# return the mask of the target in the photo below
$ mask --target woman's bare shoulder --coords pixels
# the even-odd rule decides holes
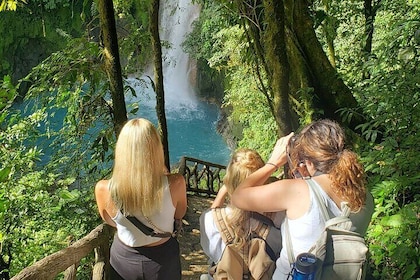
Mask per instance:
[[[110,194],[108,184],[109,186],[109,180],[101,180],[97,182],[95,186],[95,195],[97,200],[101,200],[102,199],[107,200]]]
[[[108,188],[109,180],[101,180],[97,182],[95,186],[95,190],[99,191],[108,190]]]
[[[171,186],[177,185],[175,186],[184,185],[185,187],[185,181],[184,177],[180,174],[179,173],[176,173],[172,174],[168,174],[168,181],[170,185]]]

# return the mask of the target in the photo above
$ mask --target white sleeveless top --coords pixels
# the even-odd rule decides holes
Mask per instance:
[[[126,218],[119,210],[113,219],[117,226],[117,234],[119,239],[126,245],[132,247],[140,247],[162,240],[158,237],[151,237],[146,235]],[[175,208],[172,201],[168,180],[167,176],[164,176],[163,183],[164,184],[163,191],[162,209],[161,209],[151,216],[148,217],[159,230],[169,232],[173,231]],[[133,214],[136,218],[152,229],[153,227],[140,212]]]
[[[309,250],[317,240],[325,227],[325,223],[322,216],[320,208],[309,185],[308,186],[310,193],[310,205],[308,211],[303,216],[293,220],[289,219],[288,220],[291,242],[293,245],[293,249],[294,257]],[[287,254],[287,246],[285,230],[285,226],[283,222],[281,229],[283,247],[279,257],[276,262],[276,269],[272,279],[287,279],[287,275],[291,269]],[[341,215],[341,211],[330,197],[325,193],[320,186],[321,194],[323,199],[331,217]],[[317,182],[313,180],[313,182],[317,184]]]
[[[324,229],[325,225],[320,208],[312,190],[308,184],[310,192],[310,206],[308,211],[300,218],[293,220],[288,219],[290,233],[294,256],[309,250],[317,240]],[[351,230],[364,236],[371,219],[374,208],[373,196],[367,191],[365,204],[359,212],[355,213],[351,213],[349,217],[352,222],[353,226]],[[275,280],[287,279],[287,275],[291,269],[287,254],[287,247],[285,230],[285,226],[283,222],[281,229],[283,243],[283,247],[280,256],[276,262],[276,269],[272,278]],[[340,216],[342,213],[335,203],[315,180],[309,179],[319,186],[323,201],[326,206],[330,217]]]

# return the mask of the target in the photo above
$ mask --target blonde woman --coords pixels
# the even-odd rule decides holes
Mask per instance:
[[[213,217],[212,209],[218,207],[223,207],[225,204],[225,199],[229,198],[239,184],[248,176],[255,171],[264,166],[264,162],[260,156],[256,151],[249,149],[239,149],[233,154],[227,168],[225,177],[223,179],[224,184],[219,191],[210,209],[200,216],[200,231],[201,245],[205,253],[209,258],[210,263],[217,263],[220,259],[226,245],[223,241],[220,233]],[[235,234],[235,242],[239,247],[244,246],[246,241],[250,234],[251,230],[255,228],[258,221],[251,217],[251,212],[239,209],[228,203],[226,209],[228,226],[232,228]],[[274,229],[270,231],[267,239],[268,243],[276,255],[280,252],[281,246],[281,240],[280,231]],[[275,213],[265,214],[272,218],[275,225],[280,226],[284,213]],[[202,276],[201,280],[207,278]]]
[[[111,249],[111,279],[163,279],[181,279],[181,270],[178,240],[172,237],[159,238],[146,235],[127,219],[127,216],[133,216],[149,227],[162,232],[173,232],[174,219],[180,219],[185,215],[187,204],[185,179],[179,174],[168,174],[164,164],[164,155],[160,137],[152,123],[145,119],[138,118],[128,121],[121,130],[115,147],[115,160],[111,179],[98,181],[95,188],[95,195],[100,215],[105,222],[117,229]]]
[[[307,126],[296,136],[292,133],[278,140],[268,162],[244,180],[235,190],[232,195],[232,202],[238,207],[245,210],[262,211],[286,211],[286,218],[289,225],[292,248],[295,256],[308,251],[318,238],[323,230],[325,225],[320,209],[307,180],[311,180],[320,187],[323,199],[330,213],[334,216],[341,215],[341,202],[347,202],[353,213],[349,216],[354,226],[354,231],[364,235],[369,224],[373,211],[373,199],[365,187],[365,177],[363,168],[355,153],[345,148],[345,135],[343,130],[336,122],[329,120],[318,120]],[[286,240],[283,238],[283,247],[279,258],[276,263],[276,269],[272,279],[287,279],[291,269],[288,257]],[[295,178],[282,180],[267,184],[266,181],[276,169],[288,163]],[[285,227],[282,225],[282,237],[285,238]]]

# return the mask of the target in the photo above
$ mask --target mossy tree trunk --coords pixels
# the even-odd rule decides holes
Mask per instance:
[[[312,118],[328,118],[343,122],[338,110],[345,107],[358,112],[358,104],[351,91],[339,76],[323,49],[315,33],[314,24],[309,12],[309,2],[305,0],[288,0],[278,1],[272,0],[248,1],[238,0],[239,13],[244,20],[248,38],[256,59],[257,71],[262,68],[267,76],[267,87],[262,86],[263,92],[266,96],[271,110],[279,127],[279,135],[287,134],[291,130],[297,128],[297,117],[292,110],[292,104],[298,105],[307,112],[312,112]],[[357,119],[358,113],[347,125],[353,129],[360,123],[361,119]]]
[[[119,54],[117,34],[114,13],[114,9],[112,0],[98,0],[98,7],[100,18],[100,23],[103,43],[104,51],[104,58],[105,70],[107,74],[109,82],[110,90],[113,106],[113,114],[114,130],[117,137],[119,132],[124,124],[127,120],[127,112],[125,102],[121,67]]]
[[[292,127],[291,108],[289,102],[289,67],[286,50],[284,25],[285,21],[283,1],[264,0],[254,6],[246,1],[237,1],[240,16],[244,19],[246,34],[255,55],[255,65],[260,87],[267,100],[267,103],[274,118],[277,124],[279,137],[292,131]],[[267,74],[267,83],[263,78],[263,73]]]
[[[345,107],[349,108],[356,109],[358,105],[350,90],[339,76],[336,70],[331,64],[320,43],[315,33],[313,21],[309,13],[307,1],[301,0],[286,0],[285,7],[289,12],[291,17],[288,26],[294,39],[292,42],[297,45],[292,48],[298,51],[295,55],[299,61],[303,60],[305,69],[303,72],[307,75],[308,86],[314,89],[313,94],[315,95],[313,99],[313,104],[321,114],[322,117],[330,118],[341,122],[341,118],[337,110]],[[353,119],[349,126],[354,129],[357,124],[357,120]],[[291,69],[295,65],[294,61],[290,61]],[[299,84],[293,87],[298,88]],[[291,93],[296,95],[296,92]]]
[[[266,30],[263,37],[265,54],[265,58],[267,62],[269,72],[268,75],[270,87],[273,93],[273,105],[275,118],[279,129],[278,132],[279,136],[287,134],[292,131],[291,109],[289,102],[289,64],[287,56],[285,38],[285,18],[283,1],[277,0],[263,0],[263,4],[265,11],[265,15],[264,22],[266,26]]]
[[[165,164],[169,171],[170,169],[169,147],[168,140],[168,135],[166,117],[163,78],[162,55],[162,50],[159,33],[159,0],[152,0],[150,8],[150,19],[149,30],[151,34],[151,38],[153,51],[154,79],[154,87],[156,94],[156,109],[158,120],[158,128],[161,134],[162,138],[162,143],[164,148],[165,160]]]

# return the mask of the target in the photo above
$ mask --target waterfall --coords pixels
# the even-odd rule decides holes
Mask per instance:
[[[221,164],[227,164],[230,155],[230,151],[221,135],[217,133],[216,128],[219,112],[219,108],[215,105],[200,101],[196,96],[195,90],[196,76],[196,63],[182,49],[181,45],[192,28],[192,23],[199,15],[200,9],[198,5],[193,5],[191,0],[163,0],[160,10],[160,38],[162,42],[162,57],[165,99],[165,108],[168,127],[169,145],[171,165],[177,163],[183,155]],[[139,102],[139,110],[134,114],[138,117],[144,117],[156,124],[157,120],[155,108],[155,94],[150,87],[150,80],[146,76],[153,77],[153,71],[150,66],[141,79],[128,79],[128,83],[139,93],[136,98],[128,98],[128,110],[131,103]],[[149,84],[146,90],[143,83]]]
[[[195,60],[191,59],[188,54],[184,52],[181,46],[187,35],[192,30],[192,22],[198,17],[200,9],[198,5],[193,5],[191,0],[163,0],[160,11],[160,26],[159,31],[162,44],[162,59],[166,108],[170,110],[185,109],[194,109],[197,103],[195,91],[196,73],[197,70]]]
[[[165,99],[165,107],[167,112],[178,111],[183,111],[184,114],[197,113],[197,106],[198,102],[195,91],[196,87],[196,78],[197,74],[196,61],[183,51],[182,44],[192,29],[192,23],[199,15],[200,9],[199,5],[193,5],[191,0],[161,0],[159,19],[159,34],[162,45],[162,57],[163,79]],[[140,106],[155,107],[155,94],[150,83],[154,76],[152,63],[150,64],[140,78],[128,78],[126,82],[140,94],[140,99],[131,97],[128,97],[128,107],[133,103],[140,102]]]

